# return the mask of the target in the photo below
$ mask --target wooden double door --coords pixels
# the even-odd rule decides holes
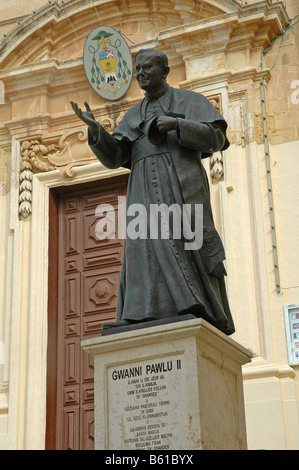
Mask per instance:
[[[117,224],[118,198],[126,195],[127,175],[121,177],[109,178],[81,186],[51,191],[50,200],[49,253],[49,292],[47,409],[46,449],[77,450],[92,450],[94,445],[94,372],[92,356],[83,351],[80,344],[82,340],[101,335],[102,322],[114,321],[116,310],[118,289],[123,255],[123,239],[117,239],[118,228]],[[96,228],[99,222],[98,207],[106,203],[115,208],[116,238],[100,239]]]

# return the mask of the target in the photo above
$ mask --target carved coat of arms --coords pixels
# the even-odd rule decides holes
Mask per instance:
[[[85,72],[89,82],[93,89],[102,97],[109,100],[116,100],[122,97],[126,93],[130,86],[133,74],[133,61],[130,49],[124,38],[118,31],[111,27],[105,26],[99,26],[92,31],[87,37],[84,48],[83,57]]]

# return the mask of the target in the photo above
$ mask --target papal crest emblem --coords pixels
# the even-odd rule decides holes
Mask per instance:
[[[92,31],[88,36],[84,45],[83,60],[86,75],[89,82],[93,89],[102,97],[109,100],[116,100],[122,97],[127,91],[131,84],[133,73],[133,61],[130,49],[124,38],[118,31],[111,27],[107,26],[99,26]]]

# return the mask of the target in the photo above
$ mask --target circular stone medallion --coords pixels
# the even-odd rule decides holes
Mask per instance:
[[[87,78],[93,89],[102,97],[108,100],[116,100],[122,97],[128,90],[131,84],[133,73],[133,61],[131,52],[129,47],[123,36],[118,31],[111,27],[107,26],[99,26],[92,31],[88,36],[84,45],[83,58],[84,67]]]

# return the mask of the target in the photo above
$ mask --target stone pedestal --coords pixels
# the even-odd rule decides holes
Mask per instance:
[[[241,365],[251,361],[251,353],[233,340],[203,320],[196,319],[164,324],[100,337],[82,342],[83,349],[94,355],[95,369],[95,449],[116,450],[226,450],[246,450],[246,436]]]

